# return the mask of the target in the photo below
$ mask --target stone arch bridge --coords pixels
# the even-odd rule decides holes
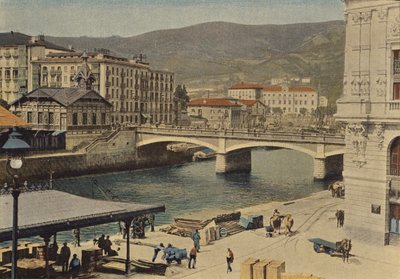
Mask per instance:
[[[306,154],[312,157],[314,161],[314,179],[322,179],[334,175],[340,175],[343,169],[343,156],[345,149],[344,135],[339,135],[304,133],[282,132],[272,132],[222,130],[181,129],[171,128],[161,128],[139,127],[136,130],[136,147],[139,148],[146,145],[163,142],[180,142],[196,144],[202,146],[212,149],[217,153],[216,166],[216,173],[222,173],[240,171],[251,171],[251,148],[266,147],[284,148],[298,151]]]

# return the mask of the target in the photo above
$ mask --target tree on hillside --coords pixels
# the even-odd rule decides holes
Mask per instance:
[[[176,101],[179,105],[182,111],[187,109],[187,105],[190,100],[188,93],[186,89],[185,85],[178,85],[175,90],[174,95],[174,97]]]

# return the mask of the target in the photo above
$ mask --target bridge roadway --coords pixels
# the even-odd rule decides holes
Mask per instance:
[[[146,127],[140,126],[136,128],[136,147],[139,148],[146,145],[163,142],[180,142],[196,144],[202,146],[212,149],[217,153],[216,168],[216,173],[223,173],[237,171],[251,171],[251,149],[258,147],[270,147],[291,149],[310,155],[314,160],[314,179],[323,179],[329,176],[341,174],[343,167],[343,156],[345,149],[344,135],[315,133],[288,132],[261,130],[234,130],[230,129],[226,130],[199,129],[187,128],[174,128]]]

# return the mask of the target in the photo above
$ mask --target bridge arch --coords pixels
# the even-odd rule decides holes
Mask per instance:
[[[275,147],[289,149],[301,152],[306,154],[314,158],[316,157],[316,152],[306,148],[293,144],[281,142],[246,142],[248,143],[238,144],[230,147],[226,149],[227,153],[235,151],[242,149],[245,149],[259,147]]]
[[[139,148],[139,147],[151,144],[165,142],[178,142],[195,144],[197,145],[206,147],[215,151],[219,150],[218,149],[218,146],[193,138],[177,137],[167,136],[163,136],[161,137],[157,137],[149,139],[137,141],[136,147]]]

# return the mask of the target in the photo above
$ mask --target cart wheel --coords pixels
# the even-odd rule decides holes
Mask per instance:
[[[179,258],[177,261],[178,264],[181,264],[181,260]]]
[[[315,243],[314,242],[313,248],[316,253],[319,253],[320,251],[319,245]]]

